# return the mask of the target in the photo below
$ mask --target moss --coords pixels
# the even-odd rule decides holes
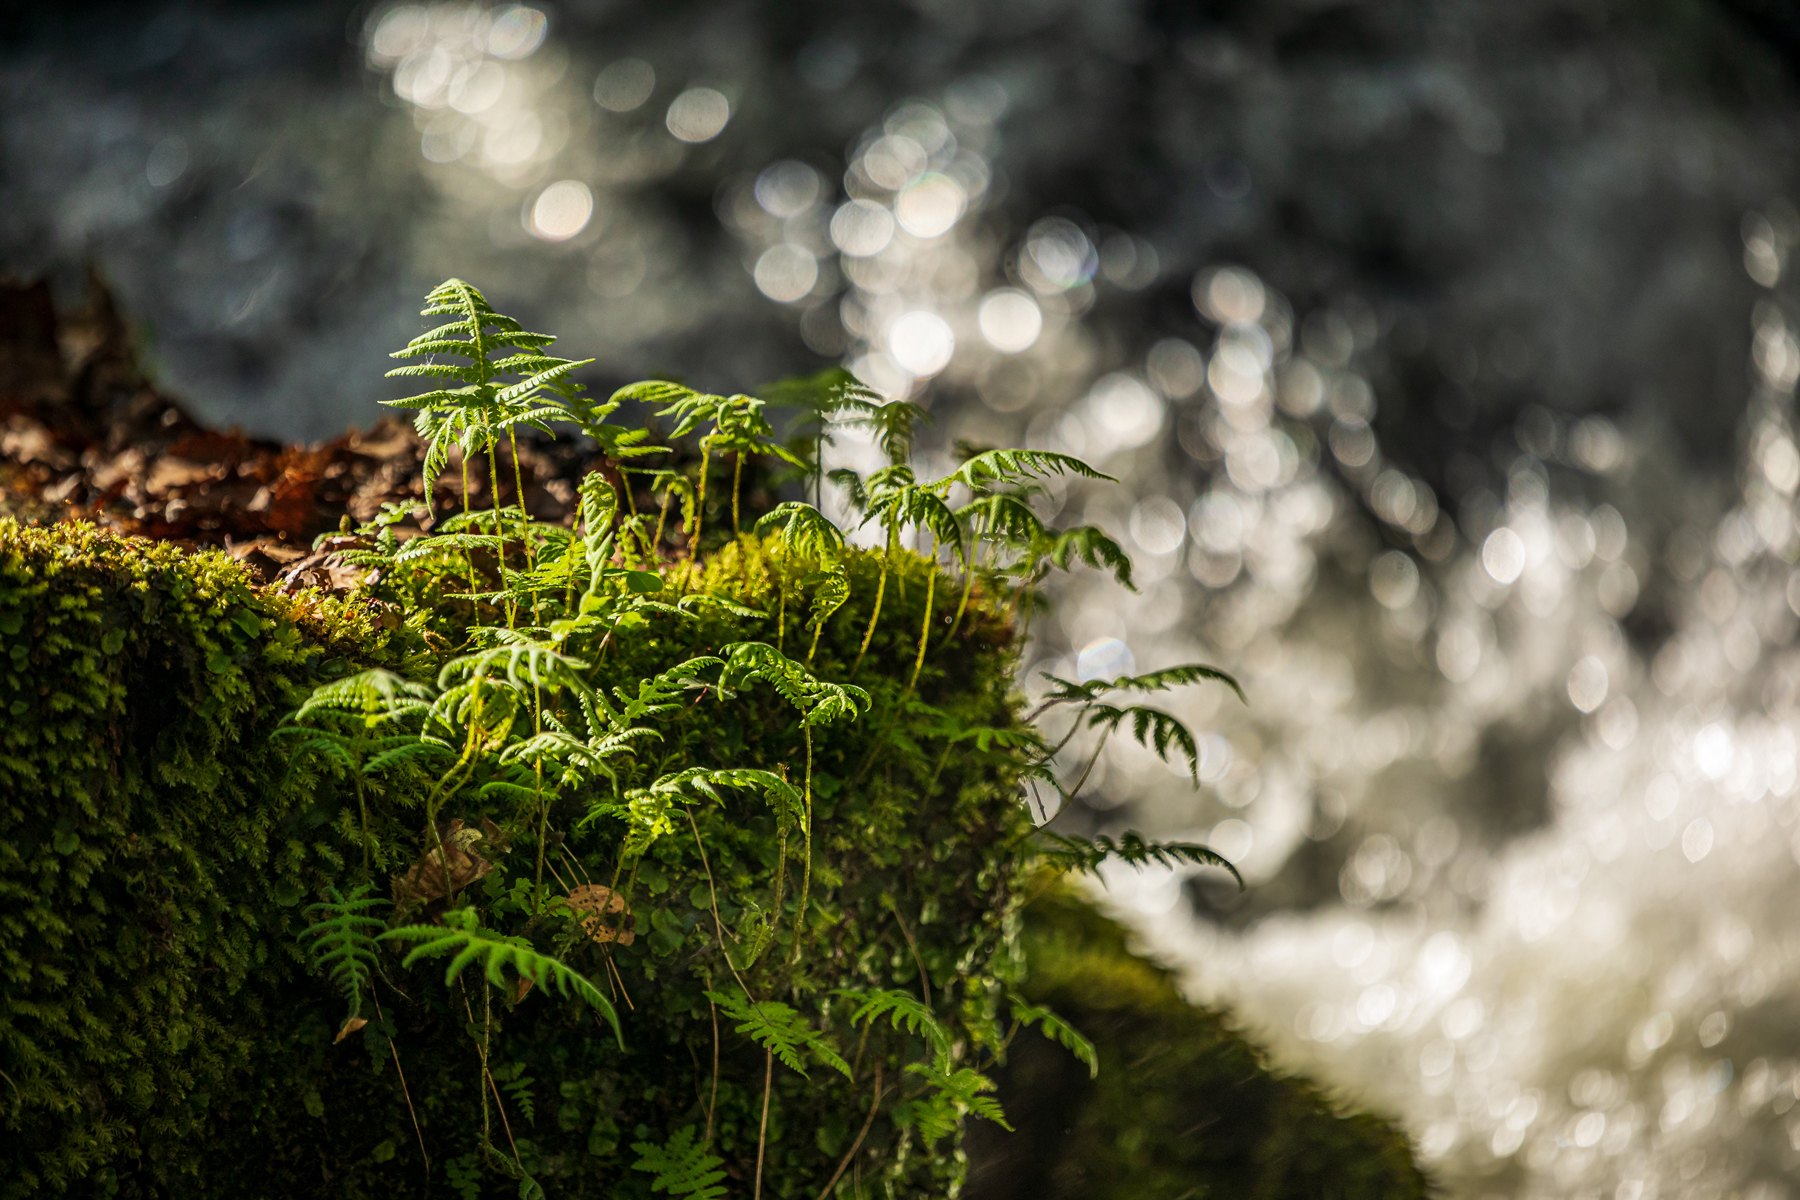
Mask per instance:
[[[981,1126],[971,1132],[968,1200],[1130,1200],[1322,1198],[1337,1200],[1405,1200],[1430,1194],[1404,1134],[1388,1121],[1346,1108],[1310,1082],[1273,1071],[1260,1049],[1233,1029],[1224,1013],[1185,1001],[1167,971],[1128,951],[1125,931],[1066,890],[1055,889],[1025,910],[1026,993],[1033,1003],[1049,1005],[1094,1041],[1101,1066],[1097,1078],[1047,1044],[1024,1042],[1014,1050],[1001,1080],[1001,1097],[1020,1129],[1013,1137]]]
[[[295,600],[262,592],[223,554],[192,554],[75,525],[33,530],[0,520],[0,634],[6,715],[0,738],[0,1060],[6,1149],[0,1196],[52,1195],[83,1179],[108,1191],[128,1169],[171,1181],[193,1171],[201,1139],[296,982],[293,956],[285,951],[302,898],[342,871],[342,851],[307,804],[310,780],[289,773],[267,732],[312,686],[360,661],[387,658],[391,637],[369,605],[312,597]]]

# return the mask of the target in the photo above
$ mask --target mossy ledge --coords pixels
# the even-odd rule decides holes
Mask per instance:
[[[4,753],[0,754],[0,1195],[372,1196],[412,1191],[437,1163],[432,1191],[450,1194],[442,1167],[475,1134],[474,1053],[460,1016],[423,972],[384,966],[419,1001],[340,1045],[325,983],[307,972],[296,940],[307,903],[351,878],[361,851],[356,806],[342,780],[292,764],[271,737],[284,715],[318,684],[367,665],[398,666],[424,648],[388,604],[259,587],[221,553],[191,553],[73,523],[40,528],[0,522],[0,644],[8,656]],[[943,763],[936,754],[898,753],[868,779],[848,785],[874,733],[868,722],[826,728],[816,742],[815,915],[800,953],[766,957],[756,968],[815,996],[840,986],[917,987],[922,971],[949,1023],[978,1016],[983,996],[1021,985],[1033,1002],[1054,1004],[1097,1040],[1103,1073],[1088,1085],[1085,1069],[1050,1044],[1017,1043],[1003,1085],[1021,1131],[979,1136],[972,1196],[1024,1195],[998,1179],[1044,1180],[1040,1195],[1422,1196],[1403,1138],[1378,1119],[1341,1115],[1305,1084],[1275,1077],[1218,1015],[1183,1004],[1160,972],[1125,953],[1117,931],[1059,892],[1026,911],[1023,955],[1009,844],[1029,829],[1004,760],[970,751]],[[534,997],[510,1008],[494,1036],[525,1163],[553,1196],[649,1196],[646,1176],[629,1171],[630,1144],[701,1115],[714,1030],[704,992],[709,971],[723,974],[709,926],[712,902],[692,843],[662,842],[639,871],[646,910],[633,948],[612,947],[627,992],[623,1053],[575,1004]],[[824,1070],[776,1075],[763,1186],[772,1197],[816,1195],[863,1121],[867,1100]],[[1013,719],[1011,625],[980,603],[951,653],[932,655],[918,682],[930,707],[1003,725]],[[954,1186],[966,1161],[954,1138],[926,1150],[883,1116],[843,1194],[937,1195]],[[783,754],[792,719],[777,704],[697,707],[678,740],[684,762]],[[726,1037],[715,1135],[733,1193],[748,1191],[762,1059]],[[762,634],[769,620],[708,611],[624,642],[606,665],[619,679],[669,656]],[[858,674],[867,683],[909,670],[922,611],[924,560],[903,556],[891,578],[885,619]],[[700,589],[778,610],[768,556],[753,538],[716,553]],[[770,831],[747,818],[736,859],[717,853],[710,868],[727,889],[768,884]],[[409,854],[416,820],[403,795],[370,797],[377,858],[394,871]],[[854,660],[868,612],[853,601],[827,625],[817,666],[842,678]],[[851,552],[853,594],[870,595],[877,556]],[[595,874],[610,869],[598,839],[572,846]],[[600,947],[575,948],[572,960],[602,976]],[[898,743],[917,749],[928,733],[903,720]],[[734,846],[723,820],[706,844]]]

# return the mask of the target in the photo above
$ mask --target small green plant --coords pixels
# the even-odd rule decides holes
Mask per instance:
[[[1130,581],[1126,554],[1099,529],[1049,530],[1030,507],[1043,479],[1108,477],[1069,455],[1006,449],[975,453],[943,478],[919,480],[909,458],[924,411],[837,380],[799,390],[810,425],[795,442],[778,439],[764,398],[710,395],[663,380],[633,385],[596,404],[571,379],[580,363],[546,355],[551,340],[494,311],[477,289],[453,279],[430,293],[424,314],[454,318],[409,343],[399,374],[455,383],[406,400],[427,443],[425,494],[457,462],[463,509],[402,543],[397,509],[352,533],[408,627],[437,637],[398,669],[370,670],[319,686],[287,722],[294,762],[348,781],[358,801],[360,848],[303,935],[309,960],[350,1003],[345,1032],[379,991],[407,1029],[472,1040],[482,1121],[472,1147],[442,1163],[451,1188],[475,1196],[497,1174],[534,1196],[571,1176],[530,1137],[542,1100],[533,1079],[565,1078],[558,1123],[591,1122],[590,1153],[607,1158],[627,1113],[616,1090],[576,1103],[573,1061],[592,1064],[590,1080],[614,1078],[613,1057],[661,1053],[633,1042],[637,1026],[693,1053],[694,1094],[663,1092],[632,1121],[671,1132],[631,1143],[653,1193],[723,1197],[731,1174],[788,1196],[819,1183],[793,1174],[800,1149],[783,1109],[832,1087],[867,1109],[821,1196],[839,1185],[876,1127],[889,1185],[905,1188],[919,1169],[954,1182],[954,1158],[922,1168],[908,1147],[955,1137],[969,1116],[1006,1124],[987,1072],[1021,1029],[1034,1027],[1097,1070],[1093,1046],[1052,1012],[1011,995],[1008,919],[1034,871],[1095,871],[1104,859],[1232,868],[1206,847],[1033,834],[1015,795],[1020,785],[1079,792],[1099,749],[1064,788],[1053,762],[1080,729],[1104,739],[1123,729],[1159,756],[1199,761],[1192,733],[1169,712],[1113,702],[1115,695],[1233,679],[1198,665],[1094,684],[1057,680],[1036,714],[1000,691],[971,702],[943,684],[957,664],[928,668],[934,630],[996,666],[1012,661],[1013,621],[1046,571],[1084,561]],[[834,423],[873,429],[890,463],[868,477],[832,472],[883,548],[857,551],[815,502],[786,501],[746,525],[741,509],[746,466],[763,460],[818,482]],[[581,481],[575,517],[564,527],[531,518],[515,435],[519,427],[591,437],[609,463]],[[904,827],[903,797],[943,812],[970,788],[997,798],[959,818],[988,832],[902,866],[870,831]],[[954,961],[920,943],[939,901],[913,897],[918,873],[965,872],[973,927]],[[627,465],[664,448],[608,420],[627,401],[656,406],[674,446],[698,441],[698,464]],[[729,531],[703,545],[710,475],[730,457]],[[529,1043],[512,1035],[530,1006],[562,1003]],[[857,856],[892,862],[884,884],[855,879]],[[474,509],[470,461],[485,457],[488,506]],[[499,503],[501,446],[511,457],[515,505]],[[1053,740],[1030,722],[1067,712],[1071,727]],[[882,614],[905,604],[904,631],[883,633]],[[419,981],[409,971],[447,958],[443,979]],[[901,548],[909,528],[929,541],[923,556]],[[939,597],[940,574],[961,591],[954,609]],[[639,512],[638,479],[661,507]],[[386,874],[393,912],[371,894]],[[789,613],[804,614],[790,649]]]

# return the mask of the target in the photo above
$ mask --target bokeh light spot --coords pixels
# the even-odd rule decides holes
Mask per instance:
[[[666,115],[666,125],[670,133],[681,141],[694,144],[704,143],[718,136],[725,129],[730,117],[730,103],[722,93],[710,87],[693,87],[684,91],[672,101]]]
[[[758,288],[771,299],[786,303],[797,301],[810,293],[818,279],[818,265],[813,255],[803,248],[782,242],[761,254],[754,268],[754,279]]]
[[[573,180],[563,180],[546,187],[532,206],[527,228],[534,236],[547,241],[561,241],[573,237],[587,227],[594,210],[593,195],[585,183]]]
[[[618,113],[630,112],[640,107],[650,98],[655,86],[655,71],[649,63],[637,58],[627,58],[612,63],[600,71],[596,78],[593,94],[596,103],[607,110]]]
[[[983,336],[996,350],[1010,354],[1023,352],[1037,341],[1043,326],[1042,314],[1035,300],[1025,293],[1014,289],[998,289],[985,296],[978,309],[978,324]]]
[[[889,351],[897,363],[915,376],[926,377],[936,374],[948,364],[954,351],[955,339],[950,327],[940,316],[928,311],[916,310],[905,314],[895,321],[888,334]]]

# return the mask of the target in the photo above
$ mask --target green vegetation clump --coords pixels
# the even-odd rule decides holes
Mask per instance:
[[[366,579],[355,600],[287,599],[256,589],[229,562],[83,531],[0,529],[15,728],[0,767],[5,1000],[0,1000],[0,1068],[10,1089],[3,1195],[391,1196],[787,1197],[955,1194],[967,1166],[960,1144],[969,1117],[1008,1127],[991,1076],[1031,1029],[1086,1074],[1100,1064],[1080,1027],[1021,990],[1020,902],[1028,880],[1104,860],[1231,866],[1203,846],[1037,834],[1021,791],[1079,786],[1094,759],[1056,765],[1073,736],[1128,736],[1194,770],[1193,734],[1167,713],[1124,697],[1230,678],[1198,664],[1114,681],[1059,681],[1031,714],[1013,691],[1021,613],[1045,572],[1085,561],[1129,580],[1129,561],[1101,530],[1048,530],[1030,508],[1038,479],[1098,473],[1065,455],[990,450],[938,480],[918,480],[908,462],[919,409],[841,386],[800,390],[812,436],[778,443],[761,401],[653,381],[595,403],[570,381],[573,364],[455,280],[431,295],[426,314],[448,319],[400,353],[438,387],[414,399],[429,475],[462,472],[462,511],[427,515],[396,505],[337,543]],[[577,429],[611,459],[584,479],[570,525],[541,523],[517,504],[470,508],[466,464],[480,458],[499,480],[520,427]],[[872,427],[891,461],[868,477],[834,476],[880,535],[880,549],[860,550],[812,504],[741,513],[742,476],[782,462],[811,487],[831,421]],[[651,403],[699,453],[639,466],[663,449],[607,419],[626,401]]]
[[[0,631],[6,719],[0,730],[0,1095],[0,1195],[24,1197],[115,1187],[125,1172],[170,1181],[193,1167],[205,1138],[238,1098],[246,1066],[304,985],[296,956],[283,950],[306,898],[343,873],[346,830],[331,825],[340,814],[311,803],[316,773],[294,770],[269,735],[312,688],[364,663],[398,660],[399,643],[371,604],[312,596],[289,598],[260,589],[223,553],[195,554],[74,524],[32,529],[0,520]]]
[[[1352,1111],[1308,1082],[1275,1072],[1259,1049],[1231,1027],[1224,1014],[1186,1001],[1169,972],[1128,951],[1125,931],[1064,888],[1054,888],[1025,907],[1022,945],[1028,970],[1021,989],[1030,1003],[1051,1006],[1092,1040],[1101,1069],[1095,1076],[1035,1042],[1018,1044],[999,1078],[998,1095],[1021,1130],[1012,1136],[979,1125],[972,1130],[968,1150],[975,1165],[963,1195],[969,1200],[1136,1200],[1139,1196],[1338,1197],[1348,1200],[1423,1200],[1432,1189],[1413,1159],[1407,1137],[1383,1119]]]

